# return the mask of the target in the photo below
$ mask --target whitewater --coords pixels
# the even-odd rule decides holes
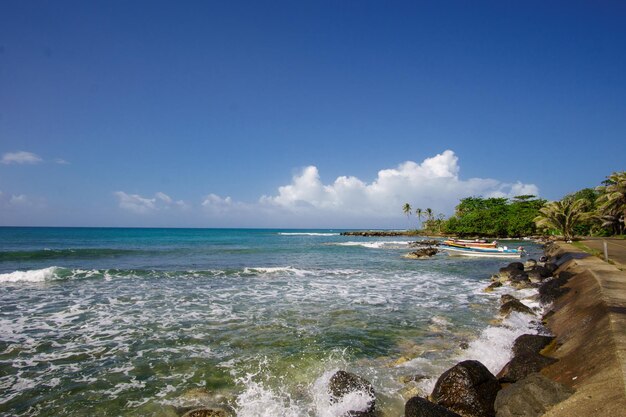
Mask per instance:
[[[499,296],[509,288],[485,294],[490,275],[507,262],[501,260],[452,258],[441,254],[426,260],[403,259],[411,239],[346,237],[333,230],[0,228],[0,414],[20,416],[138,415],[173,416],[198,405],[227,407],[239,416],[303,416],[336,417],[368,401],[359,393],[331,405],[328,396],[328,380],[339,368],[358,374],[373,383],[380,410],[387,416],[401,416],[404,402],[417,393],[428,393],[439,374],[461,359],[479,359],[495,373],[510,357],[511,342],[522,333],[536,332],[539,326],[527,316],[514,314],[497,324]],[[523,241],[531,257],[539,257],[539,248]],[[514,294],[523,299],[534,295],[527,290]]]

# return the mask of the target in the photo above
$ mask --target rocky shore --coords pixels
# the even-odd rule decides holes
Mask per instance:
[[[571,245],[559,243],[546,247],[546,263],[529,260],[524,263],[514,262],[502,268],[491,278],[492,282],[485,291],[507,286],[517,290],[536,288],[535,300],[543,307],[538,309],[536,302],[525,304],[525,299],[518,299],[509,294],[502,294],[500,312],[502,318],[514,313],[533,315],[551,334],[525,334],[517,337],[512,347],[512,357],[495,376],[478,360],[463,360],[446,371],[440,376],[431,392],[412,396],[405,404],[404,417],[533,417],[537,416],[559,417],[626,416],[626,273],[600,260],[580,252]],[[354,417],[383,417],[377,409],[377,395],[372,384],[361,377],[345,371],[339,371],[330,378],[328,388],[330,404],[341,403],[347,398],[360,398],[357,409],[347,409],[343,415]],[[219,417],[233,415],[231,411],[221,408],[206,407],[188,410],[185,417]]]
[[[433,390],[428,396],[415,396],[406,401],[404,417],[531,417],[626,416],[626,274],[599,260],[580,253],[572,245],[554,244],[545,250],[550,262],[540,263],[533,260],[510,263],[491,278],[493,282],[486,290],[491,291],[500,286],[507,285],[517,289],[537,288],[539,300],[547,312],[541,320],[553,335],[526,334],[516,338],[512,349],[513,357],[495,376],[481,363],[475,360],[466,360],[458,363],[439,377]],[[375,394],[370,384],[354,374],[345,380],[359,381],[343,387],[344,396],[353,386],[355,392],[366,387],[371,399],[366,410],[347,412],[347,416],[376,417]],[[501,313],[504,317],[514,311],[524,314],[537,314],[531,308],[511,295],[505,294],[501,297]]]
[[[422,236],[419,232],[415,230],[399,231],[371,230],[369,231],[353,231],[341,232],[340,235],[345,236],[350,236],[373,237],[386,237],[409,236]]]

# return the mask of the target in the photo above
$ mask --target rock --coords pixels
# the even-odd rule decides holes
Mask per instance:
[[[231,417],[233,413],[230,413],[223,409],[213,408],[199,408],[197,409],[191,410],[185,413],[182,417]]]
[[[544,265],[545,268],[549,271],[551,275],[557,270],[558,266],[556,263],[548,262],[547,261]]]
[[[566,271],[561,273],[556,277],[544,281],[539,288],[540,302],[544,304],[549,304],[557,298],[566,293],[570,289],[561,287],[574,275],[570,272]]]
[[[536,270],[530,270],[526,272],[529,280],[532,283],[537,283],[541,282],[543,278],[541,272]]]
[[[500,299],[502,305],[510,301],[519,301],[517,298],[509,294],[503,294]]]
[[[486,292],[491,292],[496,288],[501,287],[503,284],[500,282],[496,282],[498,281],[491,283],[491,284],[483,290]]]
[[[537,265],[537,261],[534,259],[529,259],[525,262],[524,263],[524,269],[527,270],[534,268]]]
[[[439,378],[431,395],[433,402],[459,414],[465,417],[493,417],[495,413],[493,406],[500,385],[495,376],[480,362],[473,360],[468,360],[459,363],[442,374]]]
[[[429,247],[427,248],[423,248],[409,253],[405,255],[406,258],[413,259],[419,259],[434,256],[437,252],[438,254],[438,249]]]
[[[375,392],[370,382],[359,376],[342,370],[335,373],[330,379],[329,384],[329,390],[331,397],[331,403],[335,403],[341,401],[342,397],[350,393],[356,392],[360,392],[371,399],[367,402],[366,410],[351,410],[347,413],[351,416],[365,417],[370,415],[374,416],[375,402]]]
[[[507,316],[512,312],[519,312],[525,314],[534,314],[532,310],[524,304],[517,300],[513,300],[505,302],[500,308],[500,314]]]
[[[554,340],[554,337],[548,336],[537,335],[529,334],[525,334],[518,337],[514,342],[512,350],[514,356],[518,356],[528,354],[537,354]]]
[[[405,406],[405,410],[404,417],[461,417],[460,415],[445,408],[445,407],[438,405],[418,396],[416,396],[408,400]]]
[[[524,264],[521,262],[512,262],[505,268],[513,269],[517,269],[521,271],[525,270],[524,269]]]
[[[433,239],[431,240],[423,239],[425,240],[414,241],[416,242],[412,242],[408,245],[411,247],[428,246],[439,246],[441,242]]]
[[[501,390],[498,394],[495,403],[496,417],[537,417],[541,416],[552,407],[557,404],[566,399],[573,393],[572,389],[549,379],[539,373],[533,374],[518,382],[510,385]]]
[[[556,359],[546,357],[537,353],[529,353],[521,355],[517,355],[507,363],[497,375],[498,379],[502,383],[519,381],[533,373],[538,372],[545,367],[557,361]]]

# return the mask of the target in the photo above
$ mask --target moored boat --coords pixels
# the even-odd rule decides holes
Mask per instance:
[[[448,252],[449,255],[454,256],[486,257],[518,258],[523,256],[525,252],[522,247],[515,249],[510,249],[506,247],[486,248],[458,247],[460,246],[441,245],[439,248]]]
[[[483,240],[481,241],[475,241],[465,240],[454,239],[450,240],[447,240],[443,242],[446,245],[457,247],[492,248],[496,248],[497,244],[497,241],[487,242]]]

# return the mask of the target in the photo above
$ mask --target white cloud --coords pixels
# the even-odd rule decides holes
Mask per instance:
[[[13,209],[38,208],[42,208],[46,206],[46,200],[42,198],[36,197],[30,197],[24,194],[13,194],[9,195],[4,193],[0,191],[0,208]]]
[[[414,207],[431,208],[437,213],[442,212],[450,215],[460,199],[469,196],[498,196],[511,197],[521,194],[538,194],[538,189],[535,185],[518,182],[514,184],[504,183],[494,179],[473,178],[465,180],[459,178],[460,169],[457,156],[449,149],[442,153],[418,163],[411,161],[403,162],[395,168],[380,170],[375,180],[371,183],[367,183],[355,177],[340,176],[332,184],[323,184],[317,168],[313,166],[306,167],[298,174],[294,176],[290,184],[279,187],[277,194],[272,196],[261,196],[260,203],[265,206],[280,208],[290,213],[329,219],[333,216],[381,220],[398,218],[402,204],[409,201]]]
[[[436,213],[452,214],[460,199],[469,196],[498,197],[512,197],[522,194],[539,194],[536,185],[519,182],[509,183],[490,178],[462,178],[458,157],[450,149],[420,162],[406,161],[393,168],[380,169],[372,182],[364,181],[354,176],[340,176],[328,183],[322,181],[318,168],[314,166],[305,167],[292,178],[291,182],[279,187],[274,194],[261,196],[257,201],[248,203],[211,193],[201,199],[199,211],[182,201],[175,201],[165,193],[159,192],[152,197],[116,192],[120,207],[138,213],[159,212],[164,215],[169,210],[175,208],[189,209],[186,219],[205,226],[224,227],[327,227],[335,228],[366,227],[407,227],[406,219],[401,210],[403,203],[408,202],[415,208],[430,208]]]
[[[22,151],[12,152],[5,153],[0,161],[3,164],[36,164],[42,161],[40,157],[34,153]]]
[[[57,158],[53,161],[57,164],[64,165],[68,165],[71,164],[67,161],[61,158]]]
[[[155,193],[154,197],[150,198],[135,194],[129,194],[122,191],[113,192],[118,199],[120,209],[121,208],[139,214],[143,214],[160,210],[167,210],[174,207],[185,209],[189,206],[182,200],[175,201],[168,195],[162,192]]]

